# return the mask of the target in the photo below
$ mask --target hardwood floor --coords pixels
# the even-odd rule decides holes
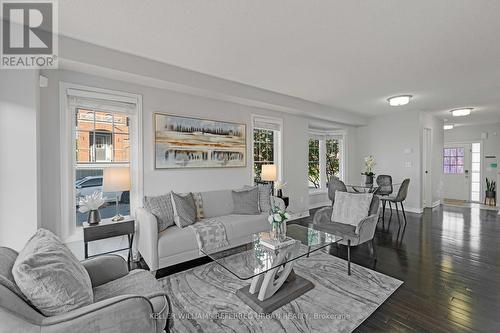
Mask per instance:
[[[352,249],[352,261],[356,263],[404,281],[403,285],[373,314],[361,325],[357,328],[357,332],[496,332],[500,331],[500,219],[496,211],[459,207],[442,207],[427,209],[422,215],[407,213],[408,224],[401,243],[396,240],[398,224],[394,217],[389,231],[382,231],[381,221],[376,233],[375,240],[378,259],[375,266],[367,244]],[[163,276],[210,261],[205,258],[195,261],[162,270],[157,275]],[[329,253],[346,259],[347,251],[343,246],[338,251],[334,248]],[[306,225],[310,222],[315,211],[311,211],[311,217],[291,222]]]

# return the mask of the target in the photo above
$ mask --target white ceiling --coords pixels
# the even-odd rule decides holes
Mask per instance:
[[[59,28],[61,34],[88,42],[219,77],[236,81],[331,106],[371,115],[414,109],[429,111],[448,118],[448,109],[464,106],[477,107],[476,113],[466,121],[481,123],[500,122],[500,1],[474,0],[428,0],[408,1],[386,0],[307,0],[180,0],[176,1],[86,0],[60,0],[59,12],[60,18]],[[385,100],[388,96],[409,93],[415,96],[409,106],[394,109],[388,106]]]

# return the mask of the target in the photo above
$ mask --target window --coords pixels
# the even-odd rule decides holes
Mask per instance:
[[[457,147],[455,148],[444,148],[443,166],[444,168],[443,172],[446,174],[464,174],[464,147]]]
[[[342,147],[344,138],[343,134],[339,135],[325,134],[311,134],[308,143],[308,147],[309,151],[308,156],[308,181],[310,189],[327,189],[330,178],[334,176],[343,179],[343,170]]]
[[[329,183],[331,176],[340,177],[340,149],[339,140],[335,139],[326,139],[326,171],[327,181]]]
[[[67,83],[60,83],[61,107],[61,144],[62,148],[61,161],[62,211],[61,209],[62,235],[66,242],[81,239],[81,233],[77,230],[87,218],[87,213],[81,213],[78,206],[80,198],[95,192],[103,192],[103,171],[109,167],[130,167],[130,190],[115,192],[104,192],[105,203],[99,210],[102,219],[115,216],[117,207],[120,214],[125,215],[133,214],[133,210],[140,205],[142,198],[142,156],[139,152],[139,148],[142,144],[141,126],[141,110],[142,100],[139,95],[111,91],[103,89],[85,87]],[[118,207],[115,204],[118,197]]]
[[[129,130],[129,118],[126,113],[118,112],[113,112],[76,108],[75,115],[76,122],[75,135],[76,140],[75,149],[76,162],[75,171],[75,203],[76,225],[80,226],[87,219],[87,213],[80,213],[78,204],[80,199],[95,192],[102,192],[106,202],[100,210],[101,218],[109,218],[114,216],[116,212],[116,200],[118,196],[118,209],[122,215],[130,215],[129,191],[115,193],[103,192],[103,168],[114,165],[129,166],[130,145]]]
[[[252,178],[255,183],[261,182],[261,177],[262,165],[269,164],[273,164],[277,165],[278,173],[278,179],[281,179],[281,137],[282,121],[281,119],[262,116],[252,115],[253,133],[253,159]]]
[[[471,157],[472,161],[471,168],[471,201],[476,201],[476,202],[480,201],[481,193],[481,143],[472,143],[471,148]]]
[[[270,130],[262,129],[254,129],[253,136],[254,144],[254,161],[253,168],[254,178],[254,182],[258,182],[261,181],[261,177],[262,165],[267,164],[274,164],[274,131]]]
[[[309,188],[320,188],[321,183],[320,182],[320,140],[309,138],[308,170],[308,174]]]

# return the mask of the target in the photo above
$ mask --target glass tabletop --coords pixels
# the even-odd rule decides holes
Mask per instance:
[[[264,273],[288,262],[301,258],[307,257],[311,253],[342,240],[340,237],[317,229],[311,223],[308,228],[300,225],[293,224],[287,226],[287,240],[291,245],[275,250],[271,249],[261,243],[269,239],[269,232],[264,232],[253,234],[253,241],[237,248],[223,251],[215,252],[200,250],[206,255],[241,280],[247,280]],[[291,247],[296,247],[292,252]]]
[[[369,184],[371,185],[363,184],[351,184],[347,183],[346,186],[352,188],[354,191],[359,190],[365,192],[374,192],[380,187],[376,184]],[[403,183],[399,182],[397,183],[392,183],[392,187],[397,187],[401,185]]]

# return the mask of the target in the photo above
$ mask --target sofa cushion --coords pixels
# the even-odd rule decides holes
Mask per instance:
[[[156,217],[158,225],[158,232],[160,232],[175,224],[174,223],[174,212],[170,193],[158,196],[148,196],[144,197],[144,208]]]
[[[137,269],[130,272],[128,275],[98,286],[93,289],[94,297],[94,301],[97,302],[118,296],[130,294],[140,295],[147,298],[151,301],[155,313],[169,313],[168,304],[165,293],[160,284],[152,275],[151,273],[141,269]]]
[[[269,213],[271,209],[271,184],[259,184],[257,185],[259,192],[259,207],[261,212],[265,213]]]
[[[256,186],[251,188],[245,188],[238,190],[232,190],[233,206],[233,214],[237,214],[252,215],[260,214],[259,203],[259,191]]]
[[[92,303],[93,295],[90,277],[86,270],[69,249],[53,234],[49,230],[39,229],[20,252],[12,268],[12,274],[17,285],[30,302],[41,312],[47,316],[51,316],[67,312]]]
[[[178,227],[183,228],[196,222],[196,208],[192,193],[182,195],[172,192],[171,193],[174,204],[174,222]]]
[[[194,232],[189,228],[180,228],[176,226],[172,226],[159,234],[158,245],[158,253],[160,258],[167,257],[189,251],[198,250],[198,244]],[[224,224],[226,231],[226,236],[231,245],[233,240],[243,237],[248,236],[249,242],[251,239],[251,235],[256,232],[267,231],[269,228],[269,224],[267,221],[267,214],[261,214],[257,215],[230,215],[222,216],[215,218]],[[195,223],[203,223],[206,219]]]
[[[373,197],[373,193],[352,193],[337,191],[335,195],[335,200],[332,211],[331,221],[341,223],[348,224],[357,227],[360,222],[366,217],[368,216],[370,207]]]
[[[213,191],[201,192],[203,202],[205,218],[209,218],[227,215],[231,214],[233,210],[233,202],[232,197],[231,190],[219,190]]]

